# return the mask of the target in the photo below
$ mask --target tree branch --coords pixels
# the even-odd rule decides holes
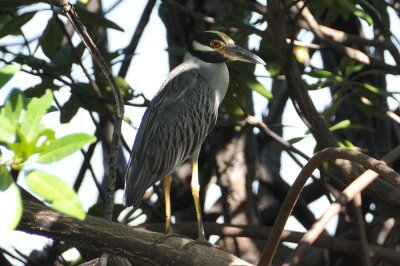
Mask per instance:
[[[123,60],[119,71],[118,76],[125,78],[132,60],[132,57],[136,49],[143,32],[148,22],[153,9],[156,2],[156,0],[149,0],[142,14],[135,31],[129,44],[126,48],[125,51],[124,59]]]
[[[103,219],[87,216],[85,221],[80,221],[51,210],[47,207],[28,201],[24,201],[24,212],[18,230],[48,237],[70,243],[77,247],[82,246],[100,254],[106,253],[124,257],[134,262],[134,265],[216,265],[249,265],[248,263],[222,250],[201,245],[193,245],[194,241],[189,239],[173,237],[167,239],[159,244],[155,244],[162,238],[163,234],[148,231],[141,229],[136,229],[117,223],[107,221]]]
[[[339,159],[349,160],[362,165],[367,168],[371,169],[386,179],[399,179],[400,175],[389,167],[383,162],[372,158],[362,153],[353,150],[337,148],[328,148],[315,154],[300,172],[281,207],[279,214],[275,221],[273,229],[268,239],[259,263],[259,265],[270,265],[280,239],[282,232],[287,220],[289,217],[306,181],[313,171],[319,167],[324,161],[331,161]],[[376,179],[378,175],[370,176],[367,179],[363,178],[358,178],[343,192],[344,198],[343,198],[346,202],[353,199],[354,195],[367,187],[370,183]],[[321,231],[322,232],[327,221],[326,218],[318,222],[318,229],[313,231],[314,227],[304,235],[302,239],[303,249],[306,249],[312,241],[307,242],[305,239],[309,240],[312,233],[314,241]],[[341,203],[334,203],[330,206],[334,206]],[[332,212],[329,212],[329,216],[332,217]],[[298,250],[301,244],[300,243],[296,250]],[[298,252],[295,256],[300,256]]]
[[[300,71],[296,63],[291,50],[288,46],[286,42],[284,18],[285,14],[281,1],[275,0],[270,0],[267,17],[269,25],[267,31],[268,36],[274,43],[275,53],[285,75],[289,91],[289,95],[292,100],[296,110],[301,118],[312,133],[317,143],[317,148],[337,147],[337,141],[325,122],[317,111],[309,95],[304,82],[301,78]],[[377,180],[367,190],[386,202],[396,206],[400,200],[400,196],[399,189],[381,180]],[[341,178],[348,182],[350,182],[360,169],[354,168],[349,162],[341,160],[336,160],[333,164],[342,174]]]
[[[266,239],[270,235],[272,228],[267,226],[247,225],[221,224],[209,222],[205,222],[204,225],[205,231],[207,235],[216,235],[224,237],[248,237],[254,239]],[[324,248],[334,251],[360,256],[362,244],[359,242],[338,237],[321,236],[311,245],[315,247]],[[400,254],[394,250],[376,245],[368,244],[369,256],[372,258],[400,265]],[[196,222],[183,222],[181,223],[174,224],[174,231],[179,234],[196,236],[197,233]],[[287,230],[283,230],[281,241],[294,243],[298,243],[301,238],[303,237],[304,233]],[[151,231],[164,232],[165,228],[163,223],[158,223],[156,224],[146,224],[140,225],[140,228],[144,228]]]

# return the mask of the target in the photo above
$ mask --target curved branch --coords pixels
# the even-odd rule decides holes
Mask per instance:
[[[366,168],[372,169],[366,171],[358,177],[349,185],[346,188],[342,193],[342,197],[335,202],[330,204],[328,208],[321,217],[301,239],[298,246],[289,259],[289,265],[297,265],[296,261],[305,253],[308,248],[317,238],[322,232],[326,225],[335,215],[339,213],[342,208],[346,203],[351,201],[380,175],[381,175],[386,179],[398,184],[399,182],[400,175],[396,172],[392,170],[382,162],[381,162],[384,166],[380,165],[376,165],[377,168],[372,168],[368,167]],[[393,154],[398,155],[399,146],[384,156],[383,160],[388,161],[393,158]],[[379,172],[379,168],[394,172],[397,176],[391,178]]]
[[[352,150],[339,148],[328,148],[315,154],[301,171],[293,184],[282,205],[274,224],[273,229],[265,245],[263,253],[259,262],[259,265],[270,265],[280,240],[283,229],[304,186],[309,177],[315,169],[317,169],[323,162],[340,159],[347,160],[360,164],[367,168],[372,170],[382,176],[386,179],[393,180],[400,178],[400,175],[395,171],[389,167],[383,162],[372,158],[360,152]],[[345,190],[344,197],[345,201],[351,200],[356,193],[364,189],[373,181],[377,178],[377,175],[371,176],[367,179],[357,179]],[[358,184],[352,186],[354,183]]]

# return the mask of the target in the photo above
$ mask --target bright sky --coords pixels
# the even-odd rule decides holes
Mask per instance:
[[[147,98],[151,99],[154,94],[159,88],[168,74],[168,55],[166,51],[165,28],[158,16],[158,5],[152,13],[149,24],[146,28],[140,41],[129,72],[127,78],[128,83],[138,92],[143,92]],[[120,32],[113,30],[108,31],[109,35],[110,49],[115,50],[124,47],[129,41],[147,1],[140,0],[138,1],[124,1],[108,15],[109,19],[117,23],[120,27],[124,28],[125,32]],[[47,172],[56,174],[71,185],[79,169],[82,158],[81,153],[71,156],[61,162],[40,167]],[[0,246],[10,250],[14,246],[27,255],[33,247],[29,243],[35,243],[34,247],[39,248],[39,243],[49,243],[46,239],[35,236],[29,236],[29,242],[25,233],[15,232],[5,236],[0,236]],[[82,131],[92,134],[94,129],[90,122],[86,123],[81,121],[90,121],[86,113],[81,111],[78,118],[73,119],[70,124],[60,126],[57,113],[49,114],[45,122],[57,129],[58,135],[64,135],[71,132]],[[285,129],[284,135],[285,139],[302,136],[307,129],[295,114],[292,105],[288,105],[284,113],[284,124],[291,126]],[[4,102],[6,96],[12,88],[26,88],[30,84],[39,80],[21,72],[15,76],[7,86],[0,91],[0,105]],[[88,177],[86,177],[79,195],[87,209],[94,203],[98,193],[93,192],[93,181]],[[51,16],[51,12],[44,12],[36,16],[32,22],[24,26],[22,30],[29,36],[35,36],[36,30],[45,26],[47,18]],[[283,154],[283,168],[281,174],[289,184],[293,182],[300,168],[292,162],[284,152]],[[320,100],[315,103],[320,111],[329,103],[330,99],[328,90],[311,91],[312,96]],[[135,126],[139,126],[144,109],[126,106],[126,116],[133,120]],[[313,138],[308,138],[296,144],[296,147],[310,155],[314,146]],[[258,95],[254,95],[256,112],[259,117],[267,103],[264,98]],[[123,128],[123,133],[130,146],[134,141],[135,131],[124,123]],[[99,164],[94,167],[98,177],[102,176],[102,163],[101,152],[98,148],[93,159]],[[397,91],[398,78],[390,76],[388,80],[390,91]],[[327,200],[322,200],[312,204],[311,208],[319,211],[327,206]],[[56,93],[56,97],[62,102],[66,100],[69,94],[68,88]],[[295,220],[291,219],[287,229],[303,230]],[[264,78],[259,80],[269,89],[270,80]],[[318,66],[321,62],[319,58],[315,56],[311,64]],[[263,76],[267,72],[258,66],[256,73]],[[117,200],[121,202],[121,193],[117,193]],[[79,69],[74,73],[81,74],[81,70]],[[69,171],[58,171],[61,169],[69,169]],[[335,220],[330,227],[333,228]],[[114,68],[115,73],[119,68]]]

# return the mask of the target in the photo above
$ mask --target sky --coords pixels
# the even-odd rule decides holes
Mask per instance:
[[[139,43],[126,79],[136,92],[142,92],[149,100],[157,92],[169,72],[167,46],[165,38],[165,28],[158,16],[158,3]],[[108,30],[111,51],[122,48],[128,43],[135,29],[130,26],[136,25],[147,1],[143,0],[135,1],[122,1],[120,5],[108,14],[108,18],[124,28],[125,32],[119,32],[115,30]],[[47,114],[46,123],[57,130],[57,136],[61,136],[77,130],[93,134],[95,128],[89,123],[81,123],[90,119],[85,111],[80,111],[78,116],[67,125],[60,125],[57,113]],[[68,183],[72,185],[75,177],[79,171],[82,155],[78,153],[67,158],[61,162],[50,165],[40,166],[45,171],[59,176]],[[27,255],[32,248],[31,242],[37,247],[42,243],[49,243],[47,239],[31,235],[28,242],[27,235],[20,232],[14,232],[5,236],[0,236],[0,247],[10,249],[14,246]],[[284,130],[284,138],[289,139],[300,136],[306,132],[306,128],[296,114],[291,104],[287,104],[284,114],[284,125],[291,125]],[[0,105],[4,102],[7,95],[12,88],[26,88],[27,84],[38,83],[38,79],[21,72],[14,77],[0,92]],[[82,200],[86,209],[96,202],[97,195],[92,193],[94,184],[87,176],[78,195]],[[286,167],[282,168],[281,174],[290,185],[301,169],[284,153],[282,157],[283,163]],[[50,11],[41,13],[35,17],[33,21],[22,28],[25,33],[35,36],[36,29],[44,27],[47,20],[51,15]],[[320,99],[315,103],[318,110],[323,110],[330,102],[329,90],[320,90],[309,93],[315,99]],[[130,118],[135,126],[139,126],[144,109],[126,106],[126,116]],[[310,156],[315,143],[311,137],[296,144],[296,147]],[[261,113],[267,103],[266,99],[254,93],[256,115],[261,118]],[[122,132],[130,146],[133,143],[136,131],[124,122]],[[102,159],[100,150],[96,149],[94,159],[100,165],[94,167],[97,176],[102,176]],[[310,208],[317,213],[328,204],[327,200],[323,199],[312,204]],[[61,103],[65,102],[70,92],[66,88],[54,94]],[[398,77],[388,76],[389,91],[397,91]],[[299,231],[305,231],[298,222],[291,218],[286,228]],[[256,73],[260,75],[268,75],[262,66],[257,66]],[[320,66],[321,59],[315,56],[311,62],[314,66]],[[271,80],[264,78],[259,79],[269,89]],[[122,194],[120,190],[117,194],[117,201],[121,202]],[[304,40],[311,41],[311,35],[305,35]],[[334,228],[335,220],[329,225],[330,231]],[[250,39],[250,45],[256,43],[258,39]],[[69,171],[59,171],[59,169],[69,169]],[[392,22],[398,24],[398,18]],[[81,75],[79,68],[76,74]],[[24,178],[20,178],[21,186]]]

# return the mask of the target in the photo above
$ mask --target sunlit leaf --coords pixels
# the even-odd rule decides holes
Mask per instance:
[[[47,111],[51,106],[53,98],[51,91],[47,90],[43,96],[39,98],[33,98],[29,103],[26,111],[23,116],[21,123],[21,129],[27,141],[29,142],[36,138],[39,132],[40,132],[44,129],[40,122],[42,118]]]
[[[56,210],[60,212],[71,216],[80,220],[84,220],[86,215],[86,214],[83,209],[82,204],[78,201],[74,201],[70,199],[64,198],[56,201],[51,204],[51,207]]]
[[[28,186],[31,191],[51,204],[51,206],[63,213],[74,217],[81,220],[85,218],[85,213],[81,203],[75,191],[71,188],[63,181],[59,178],[53,175],[48,174],[40,171],[31,171],[26,177],[26,181]]]
[[[363,10],[361,9],[355,9],[354,12],[355,15],[360,18],[367,22],[367,23],[370,27],[373,23],[373,21],[370,15]]]
[[[382,91],[378,90],[380,89],[372,85],[367,83],[363,83],[362,86],[369,91],[373,93],[379,93]]]
[[[132,99],[133,97],[133,90],[129,84],[124,78],[120,77],[116,77],[116,79],[115,79],[121,92],[123,96],[124,100],[128,101]],[[108,87],[106,87],[109,89],[112,89]]]
[[[316,78],[326,78],[340,80],[342,79],[337,75],[332,72],[328,71],[329,70],[316,69],[306,73],[308,76]]]
[[[46,150],[41,153],[34,161],[41,163],[50,163],[61,160],[61,159],[70,155],[80,149],[85,145],[93,142],[97,139],[95,137],[82,133],[78,133],[74,134],[71,134],[55,140],[50,143]]]
[[[16,64],[11,64],[1,67],[0,68],[0,88],[2,87],[20,70],[20,66]]]
[[[293,52],[297,61],[302,64],[303,64],[307,65],[310,59],[309,52],[307,48],[302,46],[295,46],[293,50]]]
[[[334,131],[344,129],[349,128],[351,124],[351,121],[347,119],[348,120],[343,120],[334,125],[329,128],[330,131]]]
[[[4,233],[9,232],[15,229],[19,222],[21,218],[22,214],[22,202],[20,192],[18,187],[15,183],[7,170],[3,165],[0,168],[0,229],[0,234]]]
[[[3,142],[10,143],[15,141],[15,135],[16,137],[15,130],[15,125],[11,124],[7,118],[1,115],[0,116],[0,142]]]
[[[270,100],[274,97],[273,96],[271,92],[266,89],[264,85],[261,84],[258,80],[254,79],[249,79],[251,80],[246,80],[246,83],[248,87],[252,90],[256,92],[262,96]]]

